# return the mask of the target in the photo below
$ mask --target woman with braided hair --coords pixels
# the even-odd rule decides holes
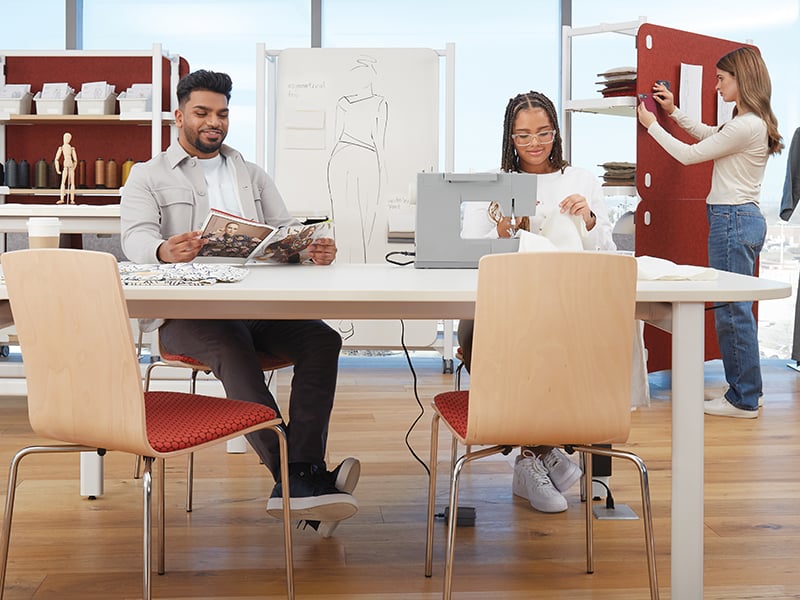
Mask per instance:
[[[501,162],[501,171],[537,174],[536,215],[517,219],[517,229],[524,229],[533,233],[541,234],[548,217],[558,213],[580,217],[583,223],[580,231],[583,249],[588,250],[615,250],[610,223],[598,178],[585,169],[570,166],[563,157],[562,139],[555,108],[551,100],[541,92],[531,91],[510,99],[505,112]],[[465,204],[462,231],[462,238],[511,238],[516,232],[511,226],[510,217],[503,216],[498,203],[473,203]]]
[[[515,229],[524,229],[536,234],[542,234],[548,219],[568,214],[575,223],[584,250],[615,250],[611,225],[598,178],[587,170],[571,166],[563,159],[562,140],[555,108],[551,100],[541,92],[531,91],[511,98],[505,110],[501,171],[537,174],[537,194],[535,215],[511,222],[511,218],[503,215],[497,203],[465,202],[461,234],[463,238],[509,238],[516,234]],[[558,449],[540,446],[523,449],[514,466],[513,493],[528,499],[534,509],[544,512],[561,512],[567,509],[567,501],[562,494],[580,479],[582,469]],[[460,320],[458,338],[465,367],[469,372],[473,329],[473,320]]]

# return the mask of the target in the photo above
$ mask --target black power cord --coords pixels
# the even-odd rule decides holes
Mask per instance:
[[[611,491],[609,487],[606,483],[602,481],[597,479],[593,479],[591,483],[597,483],[601,485],[605,488],[607,493],[606,498],[606,509],[611,510],[615,509],[614,500]],[[600,499],[598,498],[592,498],[595,499]]]
[[[406,445],[414,459],[422,466],[429,478],[431,474],[429,466],[420,458],[410,443],[410,435],[426,412],[419,397],[418,386],[418,378],[411,359],[410,354],[405,342],[405,323],[401,318],[400,322],[401,328],[401,346],[412,376],[414,397],[420,411],[407,430],[404,440]],[[475,507],[459,506],[456,515],[456,525],[471,527],[475,525],[476,513]],[[414,257],[416,252],[404,251],[395,251],[386,254],[385,259],[389,263],[401,266],[413,264],[414,260],[400,262],[392,259],[393,256],[401,256]],[[445,506],[444,512],[435,514],[434,518],[447,520],[449,516],[449,506]],[[508,448],[504,453],[507,454],[512,449]]]
[[[430,469],[417,454],[411,445],[409,439],[412,432],[425,413],[425,409],[420,400],[418,390],[418,379],[404,338],[405,328],[404,320],[400,319],[401,331],[401,345],[403,349],[405,357],[412,375],[413,385],[413,391],[415,400],[420,410],[418,415],[411,424],[405,436],[405,444],[416,461],[420,463],[430,478]]]
[[[395,260],[391,257],[398,256],[415,257],[415,252],[407,251],[395,251],[385,254],[385,260],[390,263],[401,266],[406,266],[415,262],[414,259],[402,262]]]

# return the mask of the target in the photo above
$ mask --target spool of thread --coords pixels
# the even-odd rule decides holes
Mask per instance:
[[[76,187],[81,188],[87,188],[86,175],[86,160],[79,160],[76,173]]]
[[[112,189],[119,187],[119,175],[118,168],[117,164],[113,158],[107,161],[105,168],[105,183],[107,188]]]
[[[0,185],[4,185],[5,183],[4,166],[2,162],[0,162]]]
[[[31,178],[31,169],[30,165],[26,159],[22,159],[18,165],[18,187],[23,188],[30,188]]]
[[[122,167],[121,180],[121,185],[124,186],[130,173],[132,166],[136,163],[134,163],[133,159],[129,158],[123,163]]]
[[[16,162],[13,158],[7,158],[5,165],[5,177],[6,185],[10,188],[15,188],[19,187],[18,180],[18,166]]]
[[[105,162],[102,158],[98,158],[95,162],[95,168],[94,179],[96,188],[106,188],[105,175]]]
[[[34,170],[34,188],[48,188],[48,165],[46,159],[42,158],[36,162]]]
[[[55,160],[47,164],[47,174],[48,188],[55,189],[60,187],[61,175],[56,171],[56,167]]]

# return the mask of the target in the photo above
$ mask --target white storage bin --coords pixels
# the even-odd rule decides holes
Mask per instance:
[[[105,98],[83,98],[81,91],[74,97],[77,101],[79,115],[111,115],[116,113],[116,106],[117,94],[111,93]]]
[[[0,98],[0,112],[11,114],[31,114],[31,102],[33,97],[31,93],[27,92],[22,97],[16,98]]]
[[[150,96],[142,98],[143,97],[134,97],[130,98],[127,96],[127,92],[124,91],[119,94],[118,98],[120,109],[120,114],[133,113],[149,113],[152,109],[152,97]]]
[[[41,92],[37,92],[33,98],[36,105],[36,110],[38,115],[71,115],[75,114],[75,95],[71,91],[64,99],[41,99]]]

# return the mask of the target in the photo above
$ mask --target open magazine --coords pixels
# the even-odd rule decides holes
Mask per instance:
[[[315,240],[325,237],[333,238],[333,229],[331,221],[277,228],[241,217],[216,209],[212,208],[203,225],[201,237],[207,240],[194,262],[210,262],[239,264],[250,263],[301,263],[309,261],[308,248]]]
[[[271,239],[278,230],[274,227],[212,208],[203,225],[201,237],[208,241],[201,249],[195,261],[203,262],[245,263],[252,259]]]

